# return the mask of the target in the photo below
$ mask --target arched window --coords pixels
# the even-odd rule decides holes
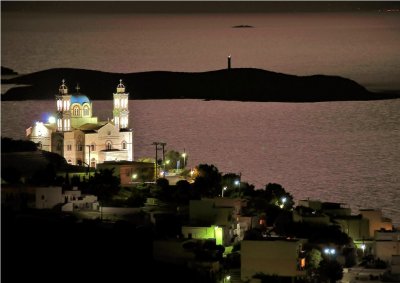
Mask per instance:
[[[75,116],[79,116],[80,112],[79,114],[80,110],[80,107],[78,106],[74,106],[73,111],[73,115]]]
[[[89,116],[90,114],[89,108],[86,104],[83,109],[83,115],[85,116]]]
[[[112,145],[111,141],[107,141],[106,144],[106,150],[111,150],[112,149]]]
[[[40,140],[37,144],[38,149],[42,149],[42,143]]]
[[[60,111],[62,110],[62,100],[59,100],[58,98],[57,103],[57,110]]]
[[[122,149],[125,149],[123,150],[127,149],[127,145],[126,141],[123,141],[122,144]]]
[[[94,143],[92,144],[91,145],[91,151],[95,151],[96,149],[96,144]]]
[[[82,144],[81,143],[77,143],[77,151],[82,151]]]

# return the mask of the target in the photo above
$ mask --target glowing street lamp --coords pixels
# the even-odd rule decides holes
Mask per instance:
[[[363,257],[365,252],[366,246],[365,244],[364,244],[362,244],[361,247],[363,253]]]
[[[132,179],[135,180],[137,179],[137,174],[135,173],[136,174],[132,174]]]
[[[226,185],[224,188],[223,186],[222,193],[222,197],[224,197],[224,191],[228,190],[227,189]]]
[[[56,118],[54,116],[50,116],[48,119],[48,123],[53,124],[56,122]]]
[[[327,256],[332,256],[336,254],[336,250],[333,248],[325,248],[324,250],[324,254],[329,255]]]
[[[186,152],[184,152],[182,153],[183,161],[183,169],[186,165]]]
[[[223,282],[226,283],[230,282],[231,277],[232,276],[228,275],[226,277],[225,275]]]
[[[281,199],[281,203],[280,208],[282,209],[284,206],[287,200],[287,198],[286,197],[282,197]]]

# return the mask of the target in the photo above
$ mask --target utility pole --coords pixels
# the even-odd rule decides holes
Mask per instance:
[[[158,174],[158,150],[162,150],[162,162],[164,165],[164,170],[165,168],[165,147],[166,143],[162,142],[153,142],[152,145],[155,145],[155,181],[157,180]],[[163,148],[159,148],[159,145],[163,146],[161,147]],[[165,177],[165,172],[164,175]]]

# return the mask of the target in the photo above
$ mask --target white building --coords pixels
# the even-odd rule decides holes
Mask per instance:
[[[61,210],[71,212],[77,210],[86,210],[97,211],[99,208],[99,204],[97,196],[92,195],[82,194],[76,187],[71,190],[67,190],[63,192],[61,187],[39,187],[35,189],[36,201],[36,209],[50,209],[54,208],[57,204],[63,204]]]
[[[129,112],[128,105],[129,93],[125,92],[125,87],[121,80],[116,89],[116,93],[113,94],[113,117],[112,121],[107,121],[99,122],[97,117],[92,116],[93,112],[92,104],[88,97],[79,92],[79,86],[76,87],[76,93],[70,94],[64,80],[63,80],[56,98],[56,112],[55,117],[50,117],[48,122],[38,122],[33,126],[27,129],[27,137],[32,141],[38,144],[41,149],[59,154],[65,158],[69,164],[96,167],[96,163],[102,163],[105,161],[133,160],[133,136],[132,129],[129,128]]]
[[[391,261],[393,256],[400,256],[400,231],[375,231],[374,252],[376,257],[387,262]]]

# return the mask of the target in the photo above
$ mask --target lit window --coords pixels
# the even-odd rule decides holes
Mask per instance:
[[[79,116],[79,112],[80,112],[79,106],[75,106],[73,109],[73,115],[75,116]]]
[[[83,115],[85,116],[89,116],[89,107],[86,105],[85,104],[83,111]]]

